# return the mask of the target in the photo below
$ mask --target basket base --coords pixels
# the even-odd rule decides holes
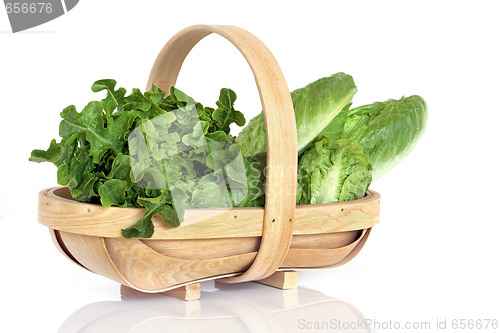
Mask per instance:
[[[280,289],[284,290],[293,289],[297,289],[298,285],[299,273],[300,272],[291,270],[292,271],[278,271],[274,273],[270,276],[262,280],[256,281],[257,282]]]
[[[256,282],[284,290],[297,289],[299,273],[296,271],[291,270],[287,271],[277,271],[267,278]],[[177,288],[162,292],[157,293],[153,293],[153,295],[164,295],[187,301],[198,300],[201,296],[201,287],[200,283],[192,283]],[[134,289],[124,285],[121,285],[120,293],[123,300],[141,299],[146,295],[151,295],[151,293],[145,293]],[[225,288],[222,286],[226,285],[223,281],[215,280],[216,287]]]
[[[199,299],[201,295],[201,287],[200,283],[192,283],[177,288],[162,292],[156,293],[152,293],[158,295],[160,294],[176,298],[182,300],[187,301],[191,301]],[[120,291],[122,300],[142,299],[144,296],[151,295],[151,293],[145,293],[134,289],[124,285],[121,285]]]

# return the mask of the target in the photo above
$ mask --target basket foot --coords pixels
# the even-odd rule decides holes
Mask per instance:
[[[201,295],[201,287],[200,283],[192,283],[187,285],[166,291],[161,293],[162,294],[182,300],[186,301],[190,301],[199,299]]]
[[[297,289],[298,283],[299,272],[291,270],[293,271],[278,271],[274,273],[270,276],[262,280],[255,281],[256,282],[277,288],[282,289]]]
[[[201,295],[201,287],[200,283],[193,283],[166,291],[158,293],[155,295],[161,294],[172,297],[182,300],[187,301],[191,301],[199,299]],[[132,299],[141,298],[147,295],[152,295],[150,294],[141,292],[133,289],[122,284],[121,289],[121,293],[122,299]]]
[[[276,288],[267,288],[270,286],[263,283],[248,282],[240,284],[228,284],[215,279],[215,288],[232,293],[238,297],[240,297],[243,292],[243,297],[257,302],[257,303],[261,302],[261,296],[264,291],[266,298],[266,302],[283,309],[300,306],[298,289],[292,288],[298,284],[290,283],[290,277],[292,276],[294,280],[298,281],[298,272],[287,272],[288,274],[277,274],[284,276],[284,280],[287,280],[287,283],[281,283],[276,286],[272,286]],[[290,287],[290,289],[284,289],[284,287]],[[239,286],[247,284],[247,286]],[[277,272],[280,273],[286,273],[284,272]],[[295,274],[290,274],[291,273],[297,273]]]

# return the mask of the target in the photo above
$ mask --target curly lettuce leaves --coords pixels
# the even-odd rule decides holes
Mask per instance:
[[[229,132],[229,127],[233,122],[240,126],[246,123],[242,114],[234,109],[236,95],[231,89],[222,89],[215,109],[204,106],[173,86],[168,94],[155,86],[144,94],[135,88],[128,96],[124,88],[116,89],[116,80],[98,80],[92,86],[93,92],[106,91],[106,97],[100,101],[92,101],[79,113],[73,105],[66,108],[61,113],[62,120],[59,127],[60,143],[53,139],[47,150],[33,150],[29,161],[40,162],[51,162],[57,166],[58,183],[69,187],[72,195],[76,200],[110,206],[146,208],[141,220],[134,225],[121,231],[125,238],[137,237],[148,238],[154,234],[153,216],[158,215],[167,223],[174,227],[179,225],[183,218],[184,209],[188,208],[240,206],[250,204],[260,196],[260,190],[256,187],[260,174],[242,154]]]
[[[330,203],[354,200],[364,196],[371,182],[371,178],[372,169],[365,154],[354,140],[346,139],[342,139],[331,142],[325,137],[315,142],[313,146],[303,154],[299,162],[298,171],[298,179],[297,204],[311,204]]]
[[[143,120],[141,126],[136,128],[129,136],[129,145],[133,177],[136,184],[147,189],[165,190],[169,189],[176,210],[181,210],[189,208],[232,207],[240,205],[243,200],[252,200],[248,197],[247,170],[250,166],[243,157],[239,146],[233,143],[234,139],[223,131],[217,137],[207,136],[208,127],[205,122],[199,120],[198,114],[195,106],[188,105],[150,120]],[[220,124],[225,127],[226,120]]]
[[[354,108],[348,111],[342,136],[357,141],[373,167],[373,181],[377,180],[396,165],[411,152],[418,142],[425,129],[427,118],[427,107],[425,102],[420,96],[414,95],[398,100],[388,100]]]
[[[298,142],[298,147],[299,155],[304,152],[324,129],[351,101],[357,89],[351,76],[343,73],[338,73],[328,77],[322,78],[309,84],[305,87],[296,90],[291,93],[295,114]],[[236,141],[240,146],[245,156],[251,156],[266,151],[266,140],[264,119],[262,112],[259,115],[250,120],[249,124],[245,127],[237,137]]]

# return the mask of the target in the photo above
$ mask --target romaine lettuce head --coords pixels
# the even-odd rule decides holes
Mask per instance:
[[[298,169],[298,179],[297,204],[311,204],[330,203],[354,200],[364,197],[372,178],[371,176],[372,170],[367,158],[355,140],[347,139],[341,139],[331,142],[327,137],[322,137],[309,149],[300,158]]]
[[[246,171],[248,183],[248,194],[244,200],[237,206],[241,207],[255,207],[264,206],[265,200],[266,171],[267,161],[267,152],[263,152],[249,157],[245,160]]]
[[[346,105],[350,104],[352,98],[357,91],[353,78],[349,75],[342,73],[338,73],[328,77],[322,78],[309,84],[305,87],[294,91],[291,94],[295,114],[298,142],[298,147],[299,155],[305,151],[323,130],[341,111]],[[264,119],[262,113],[252,119],[249,123],[241,132],[236,139],[242,150],[243,156],[251,156],[266,151],[266,140]]]
[[[397,164],[411,152],[424,132],[427,119],[427,107],[425,102],[420,96],[414,95],[398,100],[390,100],[383,102],[378,102],[349,110],[347,116],[342,137],[356,140],[367,157],[373,168],[373,181],[378,179]]]
[[[325,135],[330,141],[334,141],[342,138],[343,133],[345,124],[347,120],[347,116],[349,112],[349,109],[352,103],[348,103],[334,118],[319,134],[316,138],[320,138]]]

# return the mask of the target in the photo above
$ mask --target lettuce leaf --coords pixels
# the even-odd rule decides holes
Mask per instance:
[[[327,137],[323,137],[315,142],[313,146],[303,154],[299,161],[298,172],[297,204],[311,204],[330,203],[354,200],[364,196],[371,182],[371,177],[372,169],[365,154],[354,140],[348,139],[341,139],[331,142]]]
[[[234,109],[236,94],[230,89],[222,88],[216,108],[205,107],[178,89],[171,87],[169,94],[154,86],[144,94],[136,88],[127,96],[125,88],[116,89],[116,80],[98,80],[92,86],[92,92],[106,91],[106,97],[99,101],[91,101],[80,113],[72,104],[61,112],[62,120],[59,127],[60,143],[53,139],[47,150],[33,150],[29,161],[40,162],[50,162],[57,166],[57,183],[69,187],[72,195],[76,200],[110,206],[145,208],[145,213],[138,223],[121,231],[125,238],[137,237],[148,238],[155,232],[151,218],[157,214],[167,223],[174,227],[179,225],[183,218],[184,208],[250,206],[261,194],[256,185],[261,174],[242,154],[229,132],[232,122],[243,127],[245,119],[242,113]]]
[[[324,129],[346,106],[350,105],[352,99],[357,90],[352,77],[344,73],[338,73],[329,77],[325,77],[311,83],[305,87],[296,90],[291,93],[295,114],[297,133],[299,155],[305,151]],[[237,137],[236,141],[240,146],[245,156],[251,156],[266,151],[266,142],[264,118],[262,112],[259,115],[250,120],[249,124],[245,127]]]
[[[340,139],[332,142],[325,135],[314,142],[312,146],[301,155],[298,166],[296,201],[297,205],[329,203],[354,200],[364,197],[372,179],[372,168],[368,161],[368,159],[355,140],[349,139]],[[266,152],[250,156],[249,160],[256,170],[259,170],[260,177],[257,182],[251,185],[260,190],[261,195],[256,197],[251,203],[252,206],[263,206],[265,198],[264,188],[265,182]]]
[[[425,129],[427,118],[427,107],[425,101],[419,96],[414,95],[396,100],[388,100],[384,102],[379,102],[354,108],[348,111],[342,137],[352,139],[357,141],[373,167],[373,181],[377,180],[396,165],[411,152],[418,142]]]

